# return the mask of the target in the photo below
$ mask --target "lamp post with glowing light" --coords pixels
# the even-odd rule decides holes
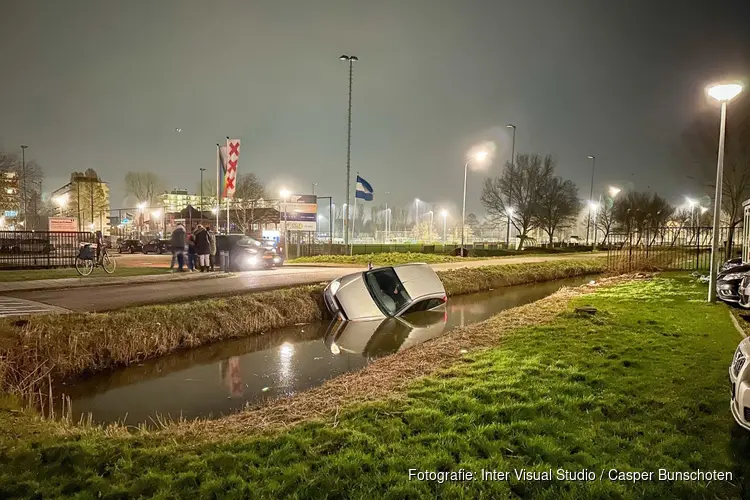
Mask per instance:
[[[465,231],[465,217],[466,203],[467,181],[467,176],[469,163],[473,160],[480,162],[482,162],[488,157],[488,152],[483,150],[476,153],[466,161],[464,171],[463,194],[462,210],[461,229],[461,238],[460,255],[464,257]]]
[[[599,204],[593,200],[589,200],[589,214],[594,213],[594,219],[596,222],[596,213],[599,206]],[[597,230],[596,223],[594,224],[593,235],[593,245],[595,248],[596,244],[596,240]]]
[[[346,202],[344,205],[344,224],[345,228],[344,235],[344,243],[347,248],[349,243],[348,218],[348,210],[350,198],[351,146],[352,105],[353,64],[359,59],[355,56],[345,54],[340,56],[340,60],[348,62],[349,68],[348,104],[347,148],[346,173]]]
[[[713,227],[709,281],[708,301],[713,302],[716,297],[716,287],[717,275],[716,271],[719,246],[721,206],[721,202],[723,183],[723,171],[725,140],[727,106],[728,102],[739,94],[742,90],[742,86],[738,84],[725,84],[723,85],[714,85],[707,89],[707,93],[713,98],[721,102],[721,114],[717,168],[715,192]]]
[[[280,190],[280,195],[284,202],[284,225],[283,229],[284,237],[284,259],[288,261],[288,232],[287,221],[288,223],[287,214],[287,202],[290,192],[285,189]]]
[[[587,221],[586,242],[587,246],[589,242],[589,235],[591,219],[592,206],[593,200],[592,201],[593,195],[593,187],[595,168],[596,160],[595,156],[589,155],[588,158],[592,160],[592,169],[591,182],[589,202],[589,211]]]

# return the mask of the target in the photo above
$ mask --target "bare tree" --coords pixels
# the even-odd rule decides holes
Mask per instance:
[[[735,230],[743,219],[743,202],[750,197],[750,97],[742,95],[731,103],[728,110],[724,170],[722,189],[722,212],[729,226],[727,249],[731,249]],[[715,187],[716,165],[718,148],[719,116],[717,110],[712,110],[699,116],[683,135],[686,148],[692,159],[699,167],[699,177],[706,188]]]
[[[163,183],[161,179],[157,174],[150,172],[127,172],[124,177],[126,194],[135,197],[139,203],[146,203],[149,207],[154,205],[156,199],[156,195],[163,190]]]
[[[254,173],[241,174],[237,178],[234,196],[234,200],[229,204],[234,214],[234,222],[240,231],[246,234],[252,229],[252,224],[255,223],[255,210],[259,204],[259,200],[266,198],[266,190],[263,184]]]
[[[518,154],[515,163],[506,163],[505,170],[500,177],[486,179],[481,198],[482,203],[486,210],[488,218],[497,225],[506,220],[507,209],[512,209],[510,217],[511,223],[518,232],[520,241],[519,248],[523,247],[525,240],[529,239],[529,231],[534,228],[535,211],[543,191],[543,186],[547,185],[554,172],[554,161],[551,155],[543,157],[538,155]],[[513,207],[508,206],[508,199],[513,201]]]
[[[640,244],[642,238],[646,233],[653,234],[658,233],[672,216],[675,209],[663,198],[657,194],[653,194],[631,191],[618,198],[614,205],[614,219],[628,234],[637,233],[638,237],[636,244]]]
[[[614,213],[614,201],[612,198],[606,197],[597,211],[595,221],[594,219],[595,228],[601,230],[603,234],[602,240],[602,244],[606,244],[608,238],[615,222]]]
[[[534,225],[540,228],[548,235],[550,247],[553,243],[553,237],[556,231],[570,226],[580,210],[580,202],[578,196],[578,188],[572,181],[563,179],[559,177],[550,177],[541,188],[541,192],[532,216]]]

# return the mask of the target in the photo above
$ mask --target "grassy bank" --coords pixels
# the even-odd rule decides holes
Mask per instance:
[[[223,299],[209,299],[176,304],[141,306],[105,313],[80,313],[51,316],[31,316],[21,321],[7,319],[0,321],[0,390],[22,392],[33,382],[49,374],[57,378],[80,375],[165,355],[180,349],[195,347],[224,339],[250,336],[274,329],[320,319],[324,313],[321,294],[322,286],[311,286],[241,295]],[[602,259],[574,261],[556,261],[520,265],[492,266],[455,271],[442,271],[438,273],[445,284],[446,291],[452,295],[496,288],[503,286],[576,276],[602,271]]]
[[[255,435],[242,425],[263,415],[252,414],[201,424],[199,433],[178,434],[172,430],[128,434],[95,430],[70,430],[61,425],[40,423],[23,413],[1,412],[0,498],[125,497],[198,498],[220,497],[299,498],[412,498],[457,497],[518,498],[740,498],[748,494],[750,450],[747,434],[735,432],[727,404],[726,370],[739,338],[723,305],[703,303],[704,287],[683,276],[671,276],[625,283],[577,297],[570,294],[543,300],[539,307],[546,309],[542,324],[522,326],[516,310],[374,363],[350,378],[349,392],[368,391],[373,394],[399,376],[398,359],[409,355],[423,358],[418,370],[431,375],[382,393],[376,400],[342,407],[332,406],[323,418],[270,434]],[[660,468],[685,472],[713,470],[733,473],[732,481],[612,481],[609,470],[657,472]],[[478,474],[482,469],[512,472],[508,481],[409,481],[409,469],[449,472],[463,468]],[[596,481],[518,481],[513,470],[543,470],[594,471]],[[574,314],[573,307],[587,305],[598,308],[594,316]],[[336,380],[318,394],[336,392]],[[390,368],[395,377],[382,377],[382,370]],[[520,308],[530,315],[533,307]]]
[[[168,269],[163,268],[143,267],[126,267],[118,265],[114,274],[107,274],[101,269],[96,269],[91,275],[84,277],[80,276],[74,268],[44,269],[20,270],[0,270],[0,282],[12,282],[36,280],[75,278],[94,281],[98,278],[106,278],[128,276],[139,276],[159,274],[164,274],[168,273]]]
[[[463,260],[481,260],[477,258],[463,258],[449,255],[430,253],[394,252],[388,253],[361,254],[349,255],[322,255],[296,258],[289,261],[289,263],[301,264],[308,263],[339,264],[356,264],[366,266],[370,261],[374,265],[395,265],[416,262],[423,262],[429,264],[459,262]]]

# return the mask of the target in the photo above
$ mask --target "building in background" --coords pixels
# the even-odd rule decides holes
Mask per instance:
[[[167,212],[173,213],[180,212],[190,206],[200,210],[201,206],[201,198],[200,194],[190,194],[187,190],[175,188],[171,191],[160,194],[157,198],[159,207],[163,208]],[[216,196],[209,196],[203,195],[203,211],[209,211],[217,206]]]
[[[83,173],[79,172],[72,172],[70,182],[53,192],[51,198],[55,208],[55,215],[61,217],[72,217],[76,218],[79,231],[102,231],[104,235],[109,235],[110,219],[110,206],[109,187],[92,168]]]
[[[17,173],[9,170],[0,172],[0,229],[14,229],[18,220],[18,216],[21,211],[21,199],[19,187],[19,181]]]

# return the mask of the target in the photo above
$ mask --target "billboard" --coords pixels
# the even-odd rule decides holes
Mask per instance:
[[[78,228],[77,219],[73,217],[49,217],[48,226],[49,231],[62,232],[77,232]]]
[[[280,208],[280,215],[282,227],[286,221],[288,231],[309,231],[313,232],[317,231],[317,196],[313,195],[290,195],[286,203],[282,201]]]

